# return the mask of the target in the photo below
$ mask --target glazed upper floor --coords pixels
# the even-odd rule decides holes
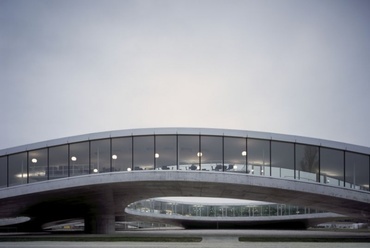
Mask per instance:
[[[175,128],[156,128],[154,129],[138,129],[107,132],[83,135],[48,141],[7,149],[0,151],[0,187],[7,187],[47,180],[97,173],[138,170],[192,170],[243,173],[251,175],[283,178],[295,180],[302,180],[361,190],[369,190],[370,166],[370,148],[323,140],[294,136],[257,132],[217,129]]]

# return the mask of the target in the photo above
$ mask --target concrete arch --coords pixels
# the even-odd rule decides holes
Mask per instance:
[[[246,199],[309,206],[314,208],[321,209],[355,218],[370,219],[370,192],[360,191],[344,188],[334,187],[323,184],[278,178],[264,177],[235,173],[223,173],[207,171],[154,171],[117,172],[87,175],[54,180],[0,189],[0,217],[5,217],[25,215],[37,220],[33,225],[41,225],[46,222],[61,219],[81,217],[85,219],[86,231],[93,233],[109,233],[114,232],[114,225],[115,217],[124,215],[124,207],[133,202],[148,198],[168,196],[191,196],[212,197]]]

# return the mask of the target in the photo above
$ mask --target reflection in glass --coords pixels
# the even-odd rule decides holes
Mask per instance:
[[[223,163],[222,148],[222,137],[208,136],[201,136],[201,170],[204,171],[211,171],[216,170],[217,166],[218,165],[222,165]]]
[[[127,171],[132,169],[132,137],[127,137],[123,138],[116,138],[112,139],[112,170],[115,171]]]
[[[369,190],[369,156],[354,153],[350,152],[346,152],[345,157],[345,176],[346,174],[345,186],[349,188],[365,190]]]
[[[90,149],[91,156],[90,160],[91,166],[90,165],[91,171],[91,173],[99,173],[110,172],[110,161],[111,157],[110,152],[110,141],[109,139],[105,139],[103,140],[91,141],[91,151]]]
[[[36,150],[30,151],[28,156],[29,158],[28,164],[29,166],[29,183],[47,180],[47,149],[39,149],[41,150]]]
[[[290,143],[282,142],[271,141],[271,160],[272,176],[274,177],[294,179],[294,144]]]
[[[155,157],[154,148],[154,136],[137,136],[139,137],[134,137],[134,170],[153,170],[154,168],[154,155]]]
[[[247,143],[248,153],[247,151],[248,157],[248,167],[251,167],[251,174],[258,175],[263,175],[270,176],[270,142],[266,140],[250,139],[248,139],[248,145]]]
[[[319,148],[315,146],[296,144],[296,179],[314,182],[319,182]]]
[[[27,171],[27,154],[28,153],[25,152],[16,154],[9,156],[9,186],[13,186],[27,183],[28,174]]]
[[[64,145],[62,146],[58,146],[49,148],[49,180],[54,179],[68,177],[68,145]]]
[[[247,169],[247,158],[246,139],[244,138],[225,137],[224,140],[224,164],[225,162],[224,168],[220,168],[216,170],[222,171],[224,169],[225,171],[229,170],[230,171],[244,173],[248,172],[249,173],[251,172],[251,168]]]
[[[344,152],[339,150],[332,149],[326,148],[321,148],[320,153],[320,182],[323,183],[335,186],[344,186]]]
[[[78,143],[70,144],[70,176],[75,176],[89,174],[90,167],[89,166],[89,142],[81,142],[83,143]]]
[[[200,170],[200,165],[199,163],[201,155],[202,155],[199,149],[199,136],[191,136],[179,135],[178,138],[178,142],[179,166],[179,170]]]
[[[0,188],[6,187],[7,185],[7,158],[5,155],[4,157],[0,157]]]
[[[177,141],[176,136],[156,136],[155,159],[156,169],[163,170],[177,170]]]

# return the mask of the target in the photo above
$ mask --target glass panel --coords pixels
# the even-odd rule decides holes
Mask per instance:
[[[271,160],[272,176],[275,177],[283,178],[294,179],[294,144],[290,143],[272,141],[271,144]]]
[[[91,173],[99,173],[110,172],[110,156],[111,158],[110,151],[110,141],[109,139],[105,139],[103,140],[91,141],[91,146],[90,150],[91,160],[90,159],[91,167]]]
[[[65,145],[61,146],[53,147],[49,148],[49,180],[54,179],[68,177],[68,145]]]
[[[246,140],[245,138],[241,138],[225,137],[224,140],[224,158],[225,168],[224,166],[225,171],[228,169],[232,169],[232,171],[237,172],[245,173],[246,172],[250,173],[251,172],[251,168],[247,169],[247,159]],[[217,171],[222,171],[222,167],[217,165],[216,168]]]
[[[247,144],[248,152],[248,165],[251,169],[251,174],[258,175],[265,175],[269,176],[270,174],[270,146],[269,141],[266,140],[248,139],[248,146]]]
[[[7,187],[7,158],[5,155],[4,157],[0,157],[0,188]]]
[[[216,169],[217,165],[222,165],[223,161],[222,146],[222,137],[210,136],[201,136],[201,170],[206,171],[211,171]],[[232,169],[233,171],[233,167],[231,165]]]
[[[89,142],[85,142],[81,143],[78,143],[70,144],[70,176],[76,176],[80,175],[89,174]]]
[[[154,136],[143,136],[139,137],[134,137],[134,170],[150,170],[154,169]]]
[[[202,155],[199,149],[199,136],[178,136],[179,148],[178,152],[179,156],[179,170],[198,170],[200,169],[199,162],[199,156],[201,156]]]
[[[156,136],[156,152],[155,156],[156,168],[160,170],[177,170],[177,155],[176,146],[177,148],[176,140],[176,136]]]
[[[346,152],[345,171],[346,178],[345,183],[346,187],[357,189],[365,190],[369,190],[369,156],[348,152]]]
[[[127,171],[132,169],[132,137],[127,137],[123,138],[120,138],[112,139],[112,163],[113,171]]]
[[[47,180],[47,149],[40,149],[42,150],[38,150],[30,151],[29,154],[29,162],[28,160],[29,168],[29,183]]]
[[[26,152],[8,156],[9,157],[9,186],[13,186],[27,183],[27,153]]]
[[[320,182],[331,185],[336,186],[344,186],[344,155],[343,151],[332,149],[325,148],[321,148],[320,153]]]
[[[296,147],[296,179],[301,180],[308,181],[319,182],[319,148],[315,146],[303,145],[297,144]]]

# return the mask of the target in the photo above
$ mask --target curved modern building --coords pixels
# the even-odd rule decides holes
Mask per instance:
[[[38,224],[59,218],[84,217],[88,232],[112,232],[111,224],[117,216],[121,215],[125,207],[130,203],[147,198],[170,196],[206,196],[248,199],[301,205],[336,212],[370,220],[370,148],[325,140],[278,134],[221,129],[183,128],[157,128],[114,131],[77,136],[48,141],[6,149],[0,151],[0,217],[30,216]],[[58,211],[49,211],[50,207]],[[325,195],[327,201],[322,200]]]

